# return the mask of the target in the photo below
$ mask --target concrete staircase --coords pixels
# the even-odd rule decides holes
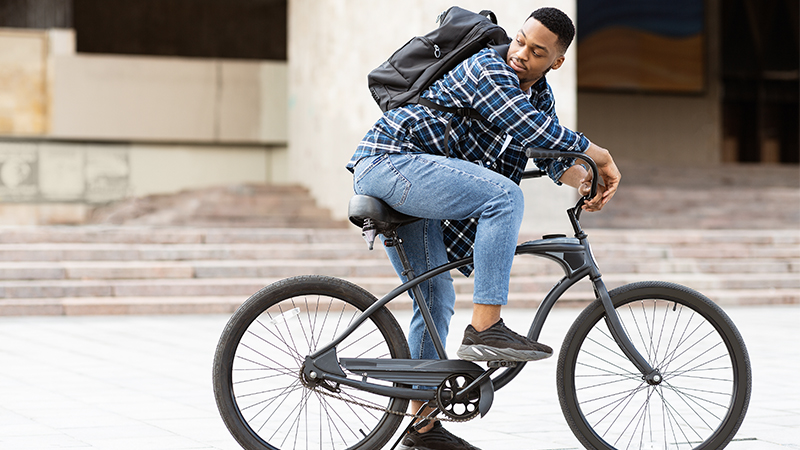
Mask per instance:
[[[709,167],[697,167],[658,165],[620,161],[619,165],[623,178],[617,194],[609,205],[599,214],[587,214],[582,222],[587,229],[599,228],[646,229],[800,229],[800,170],[797,165],[752,165],[740,164]]]
[[[355,227],[333,229],[229,228],[130,226],[99,225],[75,227],[0,228],[0,315],[47,314],[126,314],[231,312],[245,299],[265,285],[285,277],[303,274],[322,274],[350,279],[379,297],[397,285],[397,279],[381,247],[369,252]],[[588,230],[593,249],[609,288],[640,280],[668,280],[695,288],[721,304],[800,303],[800,230],[624,230],[600,229]],[[561,276],[560,267],[546,259],[528,256],[516,259],[511,287],[510,305],[534,307]],[[570,292],[562,304],[582,305],[592,297],[590,286],[584,281]],[[468,306],[471,300],[472,281],[454,272],[459,305]],[[404,297],[391,304],[393,308],[410,308],[410,298]]]
[[[271,228],[344,228],[350,225],[345,221],[332,219],[329,211],[318,206],[305,188],[295,185],[232,185],[185,191],[174,194],[152,195],[140,198],[133,198],[97,208],[93,211],[90,223],[99,224],[166,226]]]
[[[92,224],[70,227],[0,228],[0,315],[43,314],[205,313],[230,311],[263,286],[291,275],[322,274],[350,279],[380,297],[399,284],[382,248],[369,252],[357,229],[343,221],[331,220],[329,211],[319,208],[304,189],[294,186],[232,186],[130,200],[97,209]],[[583,220],[606,283],[611,288],[637,280],[669,280],[699,290],[720,304],[800,303],[800,173],[797,166],[736,166],[708,168],[652,166],[620,162],[624,182],[612,203],[599,214],[583,214]],[[509,304],[516,306],[536,306],[563,274],[554,262],[526,255],[515,262]],[[594,296],[585,280],[568,292],[562,305],[581,305]],[[458,305],[469,307],[473,282],[454,271]],[[406,295],[389,305],[394,308],[410,308],[410,300]],[[521,235],[520,241],[539,238]]]

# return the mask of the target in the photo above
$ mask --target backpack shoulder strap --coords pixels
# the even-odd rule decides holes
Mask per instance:
[[[488,18],[495,24],[498,24],[497,18],[495,14],[490,10],[482,10],[479,14]]]
[[[472,108],[464,108],[448,107],[440,105],[426,98],[420,97],[417,101],[418,104],[440,111],[474,119],[485,120],[483,116],[476,110]]]

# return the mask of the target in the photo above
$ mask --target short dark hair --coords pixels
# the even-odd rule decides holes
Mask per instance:
[[[529,18],[533,18],[537,20],[541,23],[558,37],[558,43],[561,47],[559,50],[564,54],[574,38],[575,32],[575,28],[571,19],[563,12],[557,8],[549,7],[543,7],[533,12]]]

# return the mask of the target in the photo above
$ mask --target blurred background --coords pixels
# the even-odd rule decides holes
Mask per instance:
[[[0,0],[0,317],[0,391],[0,448],[238,448],[216,413],[209,377],[215,343],[228,317],[248,296],[279,279],[300,274],[322,274],[347,279],[379,297],[397,286],[397,277],[381,248],[371,252],[345,216],[353,178],[344,167],[360,139],[380,114],[366,87],[366,75],[413,36],[427,33],[451,0]],[[754,387],[750,413],[731,448],[798,448],[797,329],[800,299],[799,37],[798,0],[461,0],[456,4],[473,11],[491,9],[511,35],[538,6],[557,6],[575,20],[578,32],[562,68],[549,74],[560,122],[612,151],[624,177],[616,197],[600,214],[583,214],[582,221],[608,288],[643,280],[667,280],[699,290],[730,313],[747,343],[753,363]],[[558,400],[535,379],[536,399],[465,430],[467,440],[515,439],[540,448],[572,448],[578,445],[556,413]],[[576,201],[575,192],[544,179],[525,181],[526,206],[521,241],[552,233],[571,234],[564,211]],[[507,321],[523,330],[535,308],[564,273],[547,259],[518,257],[512,270]],[[562,297],[543,331],[544,341],[554,345],[580,308],[596,297],[585,279]],[[453,329],[466,325],[472,298],[472,280],[454,273],[457,312]],[[406,322],[412,305],[405,295],[388,305]],[[532,412],[547,424],[535,433],[517,425]],[[555,359],[533,372],[545,378],[555,375]]]
[[[343,168],[362,136],[381,114],[366,89],[366,74],[410,38],[433,29],[438,14],[452,4],[447,0],[0,0],[0,226],[107,225],[266,229],[328,229],[357,234],[345,221],[353,177]],[[632,267],[621,262],[650,253],[643,249],[617,253],[620,273],[713,273],[710,289],[736,282],[757,302],[800,302],[800,153],[798,7],[797,0],[602,0],[504,1],[464,0],[458,4],[470,10],[492,9],[508,32],[513,35],[534,8],[556,5],[575,20],[578,32],[563,67],[549,74],[561,123],[612,151],[624,176],[621,188],[609,208],[583,218],[588,229],[656,230],[661,234],[627,235],[631,242],[676,242],[694,251],[669,267]],[[28,253],[11,246],[0,252],[8,260],[4,280],[43,280],[55,273],[62,286],[36,296],[65,297],[108,297],[109,281],[88,281],[170,277],[165,266],[85,272],[64,262],[73,259],[130,260],[124,253]],[[544,180],[523,183],[526,199],[525,236],[554,231],[570,232],[563,211],[576,200],[574,191]],[[263,252],[233,259],[256,259],[241,267],[202,272],[196,265],[173,277],[229,276],[259,278],[244,286],[241,279],[197,289],[208,295],[251,292],[278,273],[262,264],[275,253]],[[48,236],[7,227],[0,241],[22,246],[48,242],[95,242],[100,238],[49,229]],[[157,232],[145,231],[119,237],[115,244],[158,241]],[[227,230],[231,242],[256,244],[265,240],[300,239],[284,234],[271,239],[259,234],[251,240]],[[29,285],[5,285],[6,298],[32,297]],[[754,271],[782,274],[741,286],[744,268],[752,279]],[[327,271],[310,264],[301,251],[296,271]],[[53,266],[18,266],[24,260],[51,261]],[[728,249],[701,246],[708,241],[735,243]],[[664,250],[657,257],[679,258],[680,252]],[[717,237],[683,230],[719,230]],[[723,258],[743,257],[734,270]],[[205,266],[225,258],[205,254]],[[160,243],[173,246],[182,239],[171,237]],[[185,285],[175,285],[168,292],[187,292]],[[126,296],[162,295],[152,290]],[[143,258],[168,260],[161,252]],[[337,258],[334,250],[316,259]],[[781,290],[764,301],[764,291]],[[623,235],[612,231],[609,244]],[[348,240],[334,233],[336,243]],[[317,238],[304,234],[304,243]]]
[[[211,355],[225,321],[248,296],[279,279],[300,274],[322,274],[347,279],[379,297],[397,286],[397,277],[381,248],[371,252],[345,216],[353,178],[344,167],[360,139],[380,114],[366,87],[366,75],[412,37],[428,32],[451,0],[0,0],[0,316],[100,316],[96,317],[0,317],[0,391],[0,448],[238,448],[216,414],[210,383]],[[491,9],[511,35],[538,6],[556,6],[575,19],[578,33],[561,68],[548,74],[560,122],[612,151],[624,177],[616,197],[602,212],[581,217],[608,288],[643,280],[667,280],[697,289],[730,312],[748,345],[754,368],[754,394],[747,420],[731,448],[797,447],[796,337],[800,300],[799,28],[797,0],[461,0],[458,5],[473,11]],[[540,449],[578,446],[556,412],[555,394],[536,390],[537,400],[473,428],[464,438],[493,439],[535,410],[537,423],[547,415],[547,426],[532,436],[524,426],[521,438]],[[525,181],[526,206],[521,241],[552,233],[571,234],[564,211],[576,201],[575,192],[544,179]],[[518,257],[512,270],[508,318],[523,330],[536,307],[563,274],[549,259]],[[551,346],[582,306],[595,298],[592,286],[583,280],[562,298],[542,334]],[[472,280],[454,273],[458,321],[465,322],[471,308]],[[389,304],[405,323],[412,309],[405,295]],[[554,360],[536,373],[554,376]]]
[[[427,32],[447,2],[257,0],[0,0],[0,224],[85,223],[97,206],[136,197],[233,184],[299,185],[340,220],[350,191],[348,174],[342,168],[359,139],[379,114],[364,87],[365,75],[412,35]],[[700,0],[660,1],[560,0],[551,2],[574,17],[579,31],[564,70],[551,73],[561,120],[612,151],[616,158],[640,172],[636,163],[689,167],[789,165],[796,170],[799,157],[798,132],[798,3],[791,0]],[[466,1],[464,7],[496,9],[502,25],[513,34],[530,11],[541,3]]]

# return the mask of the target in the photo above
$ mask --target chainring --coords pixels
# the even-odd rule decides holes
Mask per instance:
[[[441,410],[447,417],[458,421],[462,421],[472,419],[479,413],[480,391],[480,387],[477,386],[461,399],[455,399],[456,394],[476,379],[469,374],[451,374],[438,386],[436,399]]]

